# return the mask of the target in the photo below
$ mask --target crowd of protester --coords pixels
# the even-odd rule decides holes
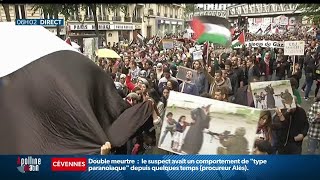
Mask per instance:
[[[263,140],[255,142],[255,154],[302,154],[302,140],[307,136],[311,141],[309,153],[314,153],[320,140],[320,115],[319,111],[320,103],[316,102],[309,111],[301,107],[302,99],[309,100],[312,84],[316,82],[315,96],[317,96],[320,86],[320,70],[318,54],[318,41],[313,37],[291,33],[283,35],[274,35],[256,36],[248,33],[246,36],[247,40],[270,40],[279,41],[290,40],[292,36],[306,41],[305,55],[293,57],[284,55],[283,48],[276,49],[260,47],[256,48],[246,47],[229,51],[222,50],[218,51],[215,47],[202,48],[203,52],[203,60],[193,60],[193,55],[188,51],[198,44],[192,40],[184,39],[182,44],[177,45],[173,48],[165,50],[162,46],[162,39],[180,39],[180,35],[168,35],[162,38],[156,36],[151,38],[125,45],[118,43],[110,44],[106,47],[112,49],[120,55],[122,59],[97,58],[97,64],[104,70],[110,72],[119,93],[126,101],[132,105],[145,100],[152,100],[157,108],[157,115],[154,119],[154,129],[134,139],[130,147],[132,154],[156,154],[165,152],[156,148],[159,140],[161,125],[170,92],[175,91],[238,104],[246,106],[254,107],[254,102],[250,88],[250,82],[281,80],[290,80],[297,105],[296,109],[286,110],[277,110],[274,114],[268,113],[261,117],[265,121],[259,121],[258,131],[264,135]],[[198,73],[194,84],[190,84],[185,88],[181,88],[184,83],[176,78],[178,66],[183,66],[194,70]]]

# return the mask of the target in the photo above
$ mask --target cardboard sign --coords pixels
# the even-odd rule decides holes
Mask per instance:
[[[281,80],[279,81],[267,81],[251,83],[250,86],[251,86],[251,90],[254,102],[256,108],[266,110],[274,110],[278,108],[281,109],[286,109],[295,108],[296,106],[294,96],[293,94],[291,85],[289,80]]]
[[[197,71],[186,67],[180,66],[178,68],[178,72],[176,77],[177,79],[182,81],[186,81],[186,76],[188,71],[191,71],[192,73],[191,85],[192,83],[193,85],[198,77]]]
[[[193,56],[193,60],[202,60],[203,58],[203,51],[196,51],[192,53]]]
[[[285,41],[284,46],[284,55],[290,55],[288,56],[295,55],[304,55],[305,42],[303,41]]]
[[[163,118],[159,144],[159,148],[178,154],[215,154],[222,155],[239,154],[252,154],[254,143],[257,137],[257,125],[262,114],[260,110],[227,102],[215,100],[197,96],[193,96],[188,94],[171,91],[169,97],[165,114],[171,113],[173,117],[169,119],[165,117]],[[227,149],[220,143],[222,140],[229,143],[235,147],[235,150],[231,151]],[[238,132],[243,132],[240,138],[234,135]],[[182,126],[185,127],[182,131],[175,130]],[[205,106],[208,110],[208,114],[205,114]]]
[[[168,39],[163,39],[162,41],[163,49],[173,49],[174,47],[174,40]]]

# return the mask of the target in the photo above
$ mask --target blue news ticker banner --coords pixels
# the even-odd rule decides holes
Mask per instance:
[[[42,26],[49,27],[64,26],[64,19],[16,19],[15,22],[16,25],[25,25],[29,26],[38,25]]]
[[[156,155],[132,156],[116,156],[112,155],[108,156],[39,156],[34,155],[30,156],[0,156],[1,164],[1,179],[38,179],[55,180],[60,178],[69,180],[76,179],[92,180],[105,179],[125,180],[138,179],[149,179],[156,180],[160,179],[177,180],[187,179],[188,180],[212,179],[231,180],[236,179],[275,180],[279,179],[283,180],[288,179],[319,179],[320,175],[320,156],[266,156],[262,155],[258,156],[227,156],[195,155],[172,155],[160,156]]]

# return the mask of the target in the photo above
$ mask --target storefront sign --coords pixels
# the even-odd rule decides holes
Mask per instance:
[[[113,28],[111,27],[112,30],[135,30],[135,25],[121,24],[115,24],[117,25],[113,25]]]
[[[249,42],[245,42],[245,46],[247,47],[251,46],[249,47],[255,48],[262,47],[279,48],[284,48],[284,41],[247,41]],[[241,44],[240,46],[239,46],[233,48],[238,49],[242,47]]]
[[[130,25],[126,24],[122,25],[123,24],[113,24],[101,23],[98,25],[98,29],[103,31],[104,30],[135,30],[135,25],[129,24]],[[93,24],[74,24],[70,25],[70,30],[74,31],[79,30],[83,31],[86,30],[95,30],[95,25]]]

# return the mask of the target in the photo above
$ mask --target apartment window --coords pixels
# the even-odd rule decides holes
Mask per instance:
[[[169,7],[165,6],[165,14],[168,14],[168,8]]]
[[[174,16],[173,15],[173,8],[171,6],[170,11],[170,15]]]
[[[26,17],[25,6],[23,5],[15,5],[15,11],[16,19],[25,19]]]
[[[139,18],[137,17],[141,17],[141,8],[137,8],[137,6],[134,11],[133,16]]]
[[[120,9],[116,9],[114,15],[114,16],[118,16],[116,17],[120,16]]]
[[[157,13],[160,13],[161,11],[161,5],[157,5]]]
[[[40,12],[41,17],[44,19],[54,19],[54,15],[52,14],[51,16],[49,13],[45,12],[41,9]]]
[[[175,9],[175,16],[179,16],[179,9]]]
[[[93,12],[91,8],[89,7],[87,7],[86,14],[88,16],[93,16]]]

